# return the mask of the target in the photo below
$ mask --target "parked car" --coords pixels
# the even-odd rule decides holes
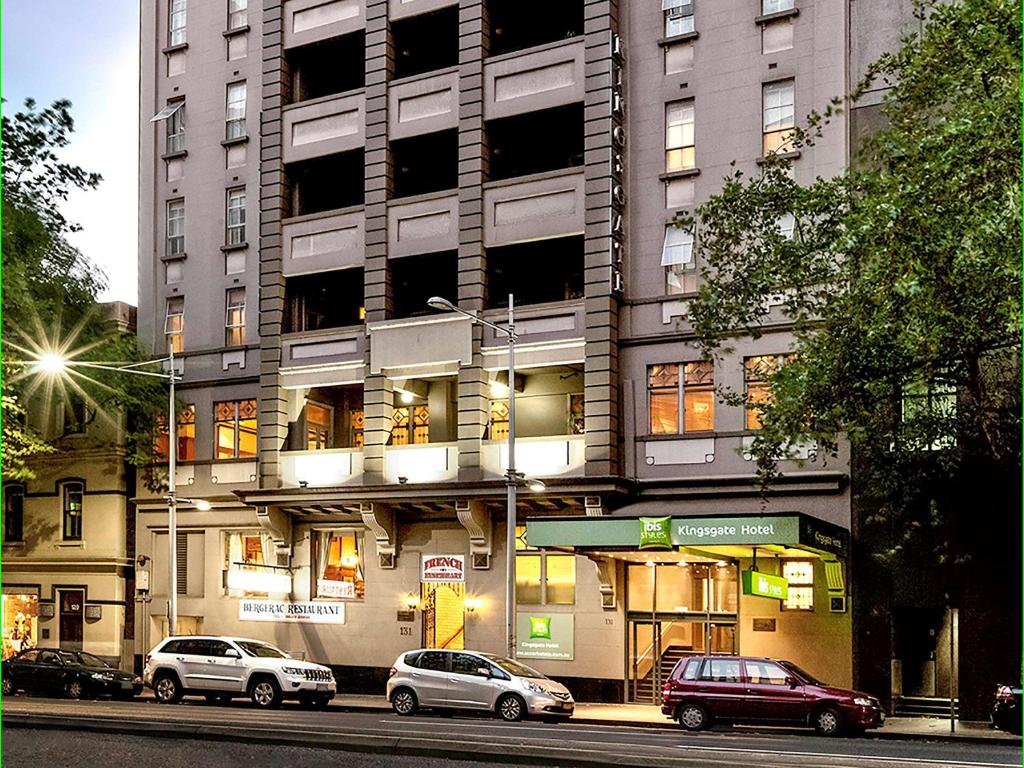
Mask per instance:
[[[844,732],[856,733],[883,725],[884,712],[878,700],[864,693],[829,686],[788,661],[752,657],[717,656],[685,658],[678,662],[664,686],[662,712],[688,730],[699,731],[713,722],[795,724],[813,727],[820,735],[834,736]]]
[[[20,690],[26,692],[65,696],[72,699],[78,699],[108,696],[127,699],[142,693],[143,685],[141,678],[132,673],[119,670],[98,657],[86,652],[33,648],[22,651],[2,662],[2,692],[4,696],[13,695]]]
[[[266,709],[279,707],[283,699],[298,700],[303,706],[325,709],[337,691],[332,669],[322,665],[290,658],[287,653],[265,642],[241,638],[206,636],[174,636],[161,642],[146,656],[143,681],[154,693],[159,703],[176,703],[185,695],[203,695],[211,702],[225,702],[237,697],[248,697],[258,707]]]
[[[1019,735],[1022,731],[1022,713],[1021,709],[1022,689],[1021,684],[1011,685],[1001,684],[997,686],[991,716],[992,727]]]
[[[422,649],[401,654],[391,669],[386,694],[395,712],[401,715],[413,715],[421,708],[471,710],[490,712],[507,721],[517,721],[529,715],[553,721],[571,718],[575,704],[572,695],[565,687],[520,662],[482,652]]]

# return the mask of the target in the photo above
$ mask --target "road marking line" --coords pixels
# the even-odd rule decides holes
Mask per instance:
[[[929,758],[904,757],[889,755],[854,755],[839,753],[830,753],[795,751],[774,751],[735,747],[719,747],[678,744],[678,748],[702,751],[714,751],[737,752],[775,756],[810,757],[835,758],[835,759],[852,758],[859,760],[866,760],[900,762],[919,764],[951,765],[984,768],[1017,768],[1019,763],[1005,763],[979,762]]]

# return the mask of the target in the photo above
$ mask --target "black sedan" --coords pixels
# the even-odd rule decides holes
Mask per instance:
[[[1022,685],[1007,685],[999,684],[997,688],[991,716],[992,726],[1015,734],[1020,734],[1022,730],[1022,713],[1021,709]]]
[[[33,648],[21,652],[2,662],[2,692],[4,696],[12,695],[20,691],[52,695],[61,695],[74,699],[108,696],[119,698],[130,698],[142,693],[143,686],[141,678],[131,673],[118,670],[96,656],[84,652]]]

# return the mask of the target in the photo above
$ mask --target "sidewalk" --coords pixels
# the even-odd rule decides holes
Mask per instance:
[[[866,732],[869,737],[891,739],[927,739],[932,740],[1020,744],[1021,737],[990,728],[988,722],[970,721],[957,721],[955,732],[951,734],[948,720],[932,718],[900,718],[887,718],[884,727]],[[571,722],[584,724],[619,725],[646,727],[679,728],[674,723],[662,715],[659,708],[651,705],[600,703],[578,703]],[[353,710],[391,710],[383,696],[356,695],[343,693],[336,696],[332,703],[334,707]],[[742,726],[737,730],[747,730]]]

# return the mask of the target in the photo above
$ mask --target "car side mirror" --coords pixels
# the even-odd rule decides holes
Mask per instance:
[[[791,676],[787,676],[785,679],[787,683],[791,689],[795,689],[797,687],[798,683],[795,677]]]
[[[238,659],[242,658],[240,652],[232,648],[226,649],[224,656],[227,658]]]
[[[492,674],[490,668],[486,667],[479,667],[477,670],[477,674],[486,678],[491,678]]]

